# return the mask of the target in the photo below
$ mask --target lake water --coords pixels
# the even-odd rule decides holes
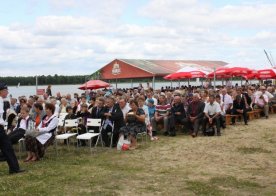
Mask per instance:
[[[80,94],[84,92],[84,91],[77,88],[81,85],[80,84],[76,85],[52,85],[52,93],[54,97],[58,91],[62,94],[60,95],[65,95],[69,93],[72,95],[74,94],[72,93],[76,93]],[[9,88],[9,92],[12,96],[16,98],[23,95],[27,96],[34,95],[36,92],[36,86],[20,86],[18,87],[14,86],[10,86]],[[140,83],[132,83],[134,84],[128,83],[118,83],[116,88],[125,88],[138,87]],[[163,85],[163,87],[167,86],[171,86],[171,82],[156,82],[155,85],[155,89],[160,89]],[[197,86],[201,85],[201,82],[197,81],[192,81],[191,80],[190,85]],[[173,81],[172,84],[173,87],[177,87],[179,86],[179,82],[177,81]],[[188,81],[182,81],[181,80],[180,85],[188,85]],[[46,84],[45,86],[38,86],[38,89],[45,89],[47,88]],[[238,83],[240,86],[240,81],[233,81],[232,84]],[[218,82],[217,80],[216,85],[220,85],[222,84],[219,80]],[[112,83],[112,88],[116,87],[116,83]],[[142,83],[143,86],[146,87],[146,83]],[[150,86],[152,86],[152,83],[150,83]]]

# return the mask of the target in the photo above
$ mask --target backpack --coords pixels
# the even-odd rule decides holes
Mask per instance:
[[[206,133],[205,131],[206,136],[214,136],[215,134],[215,128],[213,127],[209,127],[206,129]]]

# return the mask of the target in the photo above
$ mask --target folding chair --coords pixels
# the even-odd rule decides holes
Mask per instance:
[[[21,160],[21,155],[24,149],[25,150],[26,149],[25,138],[21,137],[23,138],[19,139],[18,144],[20,145],[18,146],[19,152],[19,157]]]
[[[64,120],[66,116],[68,113],[60,113],[58,120],[59,119],[58,127],[63,127],[64,125]]]
[[[67,142],[67,146],[69,149],[69,139],[74,136],[78,134],[76,133],[63,133],[65,134],[56,135],[55,139],[55,143],[57,147],[57,140],[66,140]],[[65,119],[65,124],[64,126],[65,128],[76,127],[78,126],[78,120],[76,119],[67,119],[66,121]],[[56,149],[57,151],[57,148]]]
[[[59,115],[59,119],[60,119],[64,120],[66,116],[68,113],[60,113]]]
[[[89,118],[88,117],[86,126],[87,128],[87,133],[82,134],[77,136],[77,140],[88,140],[90,144],[90,149],[92,152],[92,138],[97,137],[98,137],[96,143],[94,147],[96,147],[98,143],[99,137],[101,140],[102,146],[103,148],[103,143],[101,135],[102,127],[102,123],[101,119],[95,119]],[[94,133],[94,130],[88,130],[88,127],[92,127],[90,126],[94,127],[98,127],[99,129],[99,133]]]
[[[145,132],[137,133],[137,139],[140,138],[141,138],[142,142],[144,142],[144,139],[143,139],[145,136],[145,142],[147,142],[147,131],[143,131]]]
[[[111,137],[110,146],[110,148],[112,148],[113,142],[113,136],[114,132],[113,134],[114,130],[114,123],[113,121],[111,128],[112,126],[112,131],[107,134]]]

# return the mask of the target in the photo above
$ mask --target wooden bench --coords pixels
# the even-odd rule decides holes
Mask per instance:
[[[230,125],[231,123],[232,116],[233,117],[235,117],[235,121],[237,122],[238,118],[243,116],[242,115],[242,114],[233,115],[227,114],[225,116],[225,121],[226,125]]]
[[[273,104],[272,107],[272,113],[276,113],[276,104]]]
[[[247,119],[251,120],[255,119],[255,115],[254,111],[251,111],[247,112],[249,118]]]
[[[263,110],[259,109],[255,109],[253,110],[255,118],[257,119],[261,117],[261,111]]]

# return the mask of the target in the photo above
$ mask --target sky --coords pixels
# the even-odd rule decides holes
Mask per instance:
[[[257,68],[269,67],[270,65],[264,53],[264,49],[276,59],[276,0],[270,0],[186,0],[56,0],[1,0],[0,13],[0,76],[12,76],[57,75],[78,75],[91,74],[111,61],[116,58],[188,60],[221,60],[236,65]]]

